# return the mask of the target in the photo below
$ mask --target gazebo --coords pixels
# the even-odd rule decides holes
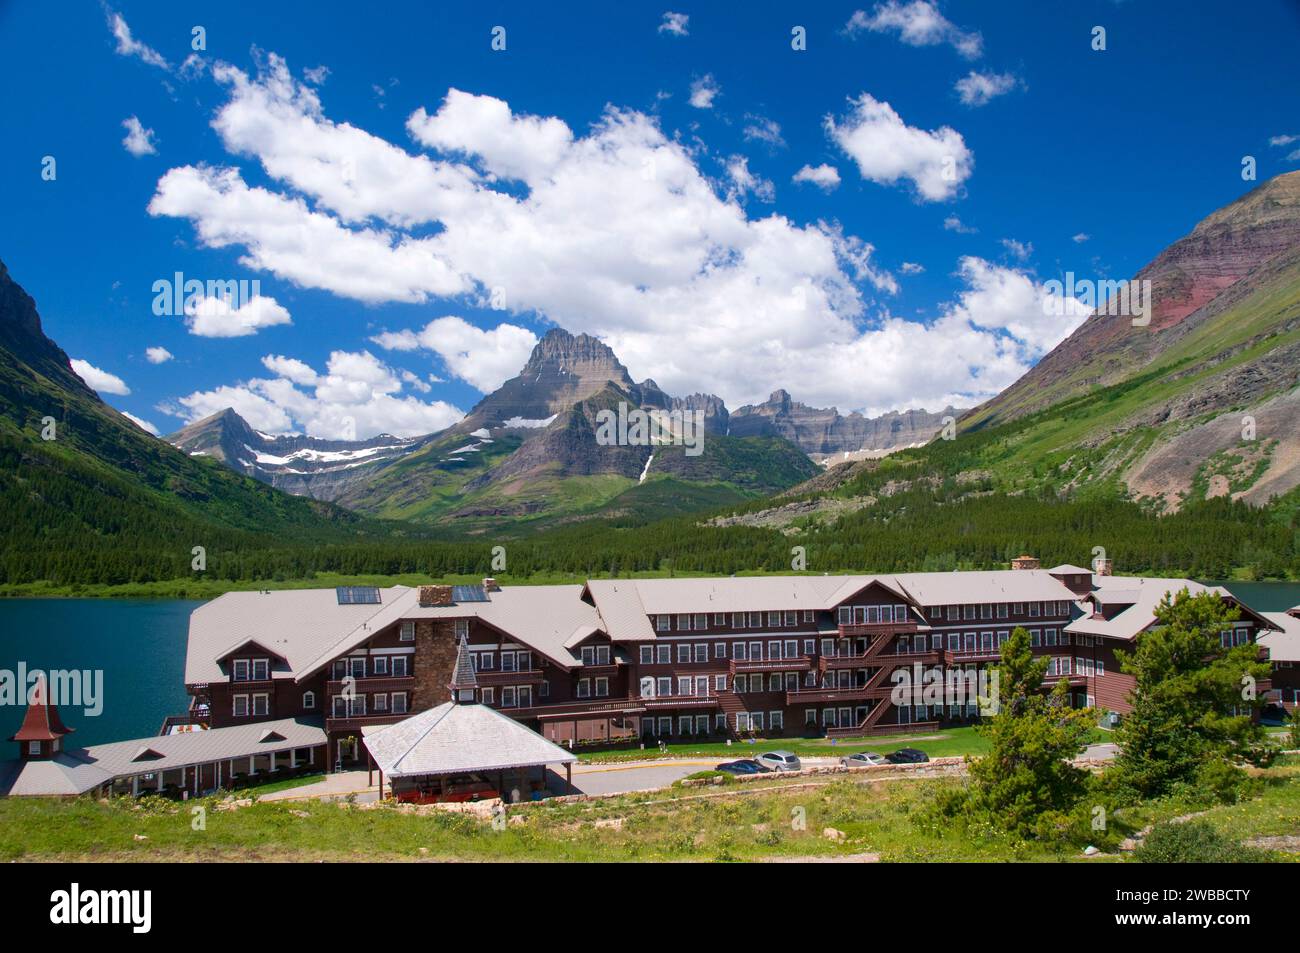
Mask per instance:
[[[388,776],[392,792],[399,801],[426,802],[448,800],[467,800],[492,793],[491,783],[505,800],[507,780],[514,779],[522,791],[532,769],[553,765],[564,764],[567,779],[571,784],[571,767],[578,757],[513,719],[479,702],[477,682],[466,641],[462,636],[451,683],[452,700],[391,725],[364,728],[362,740],[379,772],[379,791],[382,798],[384,777]]]

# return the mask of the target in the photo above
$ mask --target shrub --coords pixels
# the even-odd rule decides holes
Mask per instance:
[[[1134,853],[1135,860],[1147,863],[1240,863],[1263,862],[1270,859],[1267,852],[1245,846],[1224,836],[1205,821],[1190,821],[1183,823],[1164,822],[1155,826]]]

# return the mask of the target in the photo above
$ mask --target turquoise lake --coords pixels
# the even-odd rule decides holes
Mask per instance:
[[[166,715],[183,713],[189,705],[182,681],[189,614],[202,602],[179,600],[34,599],[0,600],[0,668],[15,673],[22,662],[30,669],[71,669],[103,671],[103,712],[91,718],[79,708],[64,709],[64,723],[76,730],[70,742],[78,746],[156,735]],[[1232,583],[1224,584],[1247,604],[1261,611],[1281,611],[1300,604],[1300,583]],[[0,760],[13,756],[5,740],[17,730],[24,710],[21,706],[0,706]]]

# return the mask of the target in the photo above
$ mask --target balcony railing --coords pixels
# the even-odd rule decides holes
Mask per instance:
[[[612,715],[634,713],[645,711],[642,699],[621,698],[611,699],[602,697],[593,699],[513,708],[499,708],[500,713],[516,718],[535,718],[544,719],[586,714],[603,715]]]
[[[325,724],[326,732],[341,731],[356,731],[365,726],[383,725],[392,724],[410,717],[412,713],[408,711],[404,713],[395,713],[389,712],[352,715],[343,717],[327,717]]]
[[[943,654],[943,660],[945,664],[958,664],[999,661],[1001,657],[1001,651],[999,647],[970,650],[960,650],[944,649]]]
[[[409,690],[414,688],[415,680],[413,675],[396,676],[388,675],[377,675],[356,678],[352,684],[356,693],[361,694]],[[342,694],[347,683],[343,680],[331,680],[326,682],[326,691],[328,695]]]
[[[896,622],[890,622],[842,623],[838,624],[839,637],[844,638],[871,637],[890,634],[909,634],[918,630],[916,621]]]
[[[760,672],[799,672],[811,670],[813,660],[808,656],[798,656],[793,658],[775,659],[729,659],[729,671],[732,676]]]
[[[786,703],[790,705],[829,702],[849,702],[886,697],[893,686],[887,684],[882,686],[870,687],[865,685],[857,686],[806,688],[786,691]]]
[[[501,670],[481,671],[476,672],[476,681],[481,686],[539,684],[545,679],[542,670],[538,669],[506,671]]]
[[[818,668],[822,671],[862,668],[875,668],[883,665],[912,664],[936,664],[943,661],[942,652],[938,650],[928,650],[920,652],[897,652],[883,651],[873,655],[864,653],[820,656]]]

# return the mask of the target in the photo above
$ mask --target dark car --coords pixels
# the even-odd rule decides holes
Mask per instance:
[[[885,756],[887,761],[892,764],[911,764],[924,763],[930,760],[928,755],[924,752],[918,749],[912,748],[902,748]]]
[[[743,759],[717,765],[716,770],[737,775],[747,775],[763,773],[768,770],[756,761],[751,759]]]

